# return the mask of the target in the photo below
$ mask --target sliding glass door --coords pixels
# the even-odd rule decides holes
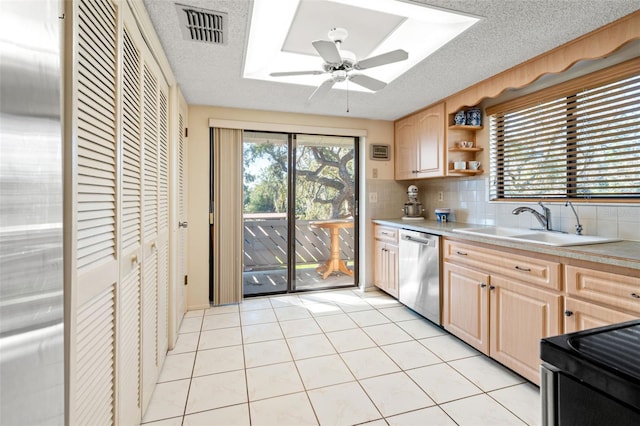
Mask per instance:
[[[343,137],[244,131],[243,162],[243,223],[244,227],[243,270],[243,290],[245,296],[356,285],[357,225],[357,138]]]
[[[244,131],[243,154],[243,292],[244,296],[284,292],[288,292],[289,267],[288,263],[289,243],[288,231],[289,227],[288,206],[289,182],[289,138],[287,134],[254,132]]]
[[[294,179],[295,187],[293,205],[295,205],[295,289],[302,290],[354,285],[355,249],[356,184],[355,175],[356,140],[352,137],[344,137],[309,135],[296,134]]]

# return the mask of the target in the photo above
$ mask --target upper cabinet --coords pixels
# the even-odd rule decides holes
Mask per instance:
[[[396,122],[395,127],[395,179],[401,180],[415,179],[444,176],[446,172],[445,139],[445,128],[446,120],[444,103],[440,103]]]
[[[557,74],[567,70],[576,63],[583,60],[603,58],[640,37],[640,11],[636,11],[620,19],[513,67],[473,85],[444,99],[440,103],[397,121],[395,125],[395,179],[402,180],[449,176],[471,176],[483,173],[481,165],[476,163],[484,147],[476,139],[476,133],[484,127],[467,124],[461,125],[455,123],[455,113],[481,103],[484,99],[497,97],[509,89],[525,87],[547,74]],[[473,142],[472,146],[460,146],[460,141]]]

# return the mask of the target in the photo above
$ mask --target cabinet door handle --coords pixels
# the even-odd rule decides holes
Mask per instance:
[[[467,256],[467,253],[465,252],[457,251],[456,254],[463,256]]]
[[[565,310],[564,313],[565,316],[569,317],[573,315],[573,312],[569,310]]]
[[[640,299],[640,295],[636,293],[631,293],[631,297],[632,297],[636,299]]]
[[[391,234],[391,233],[383,231],[382,230],[381,234],[386,236],[390,236]]]
[[[530,272],[532,270],[529,268],[524,268],[517,265],[516,264],[515,269],[518,270],[526,272]]]
[[[487,286],[487,284],[483,283],[481,283],[478,285],[482,288],[488,287]]]
[[[489,288],[490,290],[494,290],[496,287],[492,285],[490,285]]]

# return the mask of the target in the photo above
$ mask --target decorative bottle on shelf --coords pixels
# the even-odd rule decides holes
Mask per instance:
[[[476,126],[481,126],[482,124],[482,116],[481,109],[476,107],[472,108],[471,108],[466,111],[466,123],[467,125]]]

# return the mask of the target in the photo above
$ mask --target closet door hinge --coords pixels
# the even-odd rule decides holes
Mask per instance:
[[[188,137],[188,129],[189,128],[185,127],[185,135],[183,136]]]
[[[185,286],[188,285],[188,275],[185,275],[184,278],[184,284]]]

